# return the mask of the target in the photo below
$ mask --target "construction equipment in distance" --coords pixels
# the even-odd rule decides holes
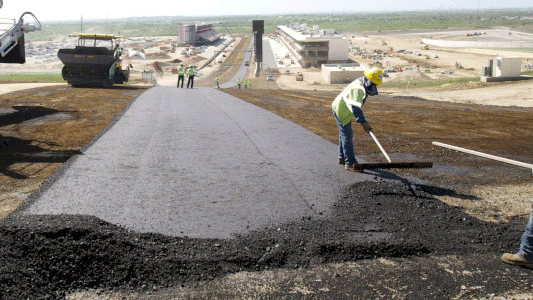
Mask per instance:
[[[112,35],[79,33],[81,34],[69,34],[69,37],[79,37],[77,46],[73,49],[60,49],[58,52],[58,58],[63,62],[64,66],[62,72],[63,79],[73,86],[91,86],[110,87],[114,84],[123,84],[129,80],[130,70],[130,64],[126,69],[122,69],[122,62],[121,57],[123,50],[118,41],[126,37]]]
[[[433,162],[397,162],[393,163],[388,155],[372,131],[369,131],[369,133],[381,151],[388,161],[388,163],[360,163],[354,164],[353,169],[362,171],[364,170],[379,169],[414,169],[433,168]]]
[[[12,19],[0,18],[0,63],[15,63],[22,64],[26,62],[25,55],[25,43],[24,34],[32,31],[41,30],[41,25],[38,19],[31,12],[25,12],[18,20]],[[34,23],[24,23],[24,16],[32,16]],[[0,0],[0,9],[2,6],[4,1]]]

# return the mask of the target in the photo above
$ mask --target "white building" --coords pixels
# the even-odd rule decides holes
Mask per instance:
[[[364,76],[364,68],[358,63],[351,63],[347,64],[321,64],[321,72],[324,79],[328,84],[344,84],[349,83],[358,78]]]
[[[179,23],[178,26],[178,41],[180,45],[180,46],[193,45],[195,44],[196,40],[196,23]]]
[[[498,57],[494,60],[489,60],[489,67],[482,67],[482,72],[481,81],[486,82],[514,81],[521,80],[529,80],[533,79],[533,77],[525,75],[521,75],[522,65],[522,57]]]
[[[181,47],[189,45],[195,46],[200,45],[212,43],[221,38],[222,34],[219,33],[212,29],[212,24],[204,23],[198,23],[191,22],[187,23],[178,23],[178,42]]]
[[[319,67],[323,64],[340,63],[345,63],[349,62],[348,56],[349,48],[349,40],[338,35],[335,35],[333,30],[329,29],[319,31],[316,25],[312,29],[308,28],[306,24],[297,26],[292,25],[296,28],[281,25],[277,27],[282,41],[297,59],[301,66],[305,68],[314,67]],[[316,34],[318,30],[319,34]]]

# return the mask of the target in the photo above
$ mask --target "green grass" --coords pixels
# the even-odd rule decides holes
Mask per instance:
[[[34,83],[32,82],[41,83],[60,83],[65,82],[63,79],[61,74],[51,73],[30,73],[26,74],[6,74],[0,75],[0,83]]]
[[[226,28],[233,34],[252,34],[252,20],[265,20],[265,34],[275,33],[277,25],[283,25],[293,22],[307,23],[308,26],[319,25],[321,29],[332,28],[341,33],[362,33],[372,31],[423,29],[477,28],[485,28],[499,26],[505,26],[533,32],[533,20],[522,18],[531,14],[526,10],[488,10],[484,11],[454,11],[375,13],[345,13],[303,14],[236,16],[196,16],[192,17],[174,16],[148,17],[135,17],[122,19],[104,20],[83,20],[83,32],[94,31],[105,34],[120,34],[128,37],[143,36],[177,36],[177,24],[181,22],[202,21],[213,24],[214,28],[221,33],[228,34]],[[67,34],[80,32],[81,28],[80,21],[64,21],[62,22],[42,22],[42,31],[32,32],[25,38],[37,41],[48,41],[65,38]],[[223,22],[224,27],[218,22]]]
[[[382,85],[383,88],[389,88],[410,89],[430,87],[437,87],[442,85],[447,84],[454,86],[462,86],[467,84],[470,82],[480,82],[480,77],[460,77],[462,78],[438,79],[431,80],[425,81],[403,82],[384,82]]]

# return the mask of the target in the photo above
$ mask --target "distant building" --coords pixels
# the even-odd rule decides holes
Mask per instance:
[[[180,46],[193,45],[195,45],[196,39],[196,23],[179,23],[178,26],[178,42]]]
[[[217,32],[212,28],[212,24],[202,23],[195,23],[192,22],[188,23],[178,23],[178,42],[181,47],[189,45],[193,46],[197,46],[205,44],[209,44],[213,43],[222,37],[224,35]]]
[[[344,84],[349,83],[358,78],[364,76],[364,68],[358,63],[352,63],[348,64],[322,64],[321,69],[322,75],[327,84]]]
[[[348,54],[349,52],[349,40],[338,35],[336,35],[334,29],[326,29],[320,30],[317,25],[308,29],[307,24],[291,23],[290,27],[282,25],[277,27],[281,39],[288,48],[290,52],[294,55],[302,67],[306,68],[315,67],[319,67],[323,64],[345,63],[349,62]]]

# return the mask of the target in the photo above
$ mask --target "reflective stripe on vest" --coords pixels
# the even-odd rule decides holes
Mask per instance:
[[[346,101],[347,100],[350,102],[355,101],[355,106],[361,107],[364,103],[366,93],[364,88],[359,80],[355,80],[342,91],[336,98],[332,103],[332,107],[337,117],[342,123],[344,125],[348,124],[354,116]]]

